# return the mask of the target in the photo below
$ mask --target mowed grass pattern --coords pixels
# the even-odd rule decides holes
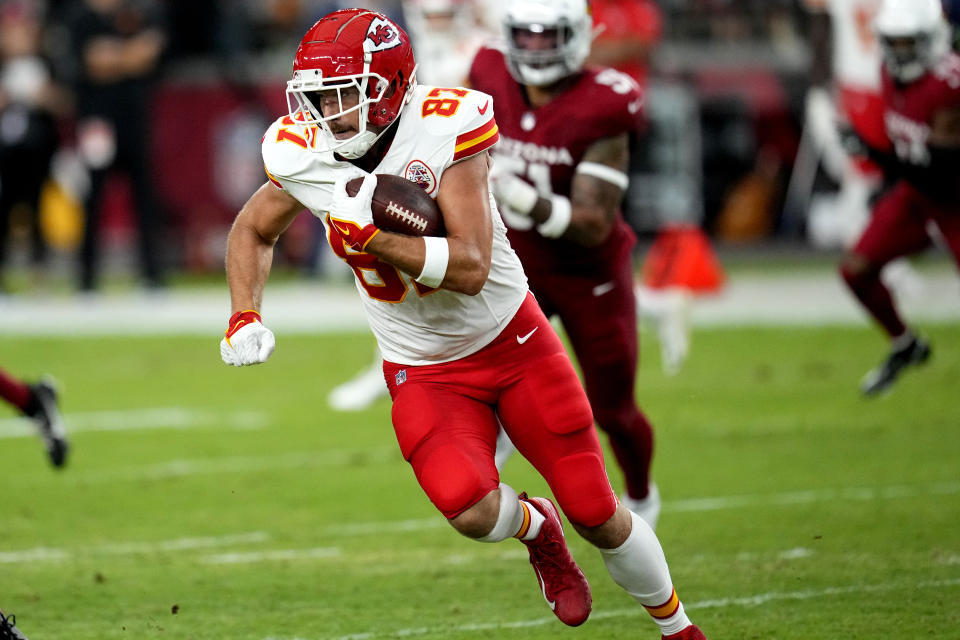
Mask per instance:
[[[579,629],[564,628],[545,607],[520,543],[478,544],[457,536],[425,499],[395,445],[386,401],[360,414],[337,414],[324,405],[329,389],[368,363],[371,347],[367,335],[281,335],[272,361],[254,368],[230,369],[219,361],[216,337],[147,337],[106,339],[0,338],[0,365],[21,376],[57,375],[74,448],[68,468],[58,473],[45,462],[38,439],[14,436],[20,426],[5,406],[0,413],[0,609],[17,614],[19,626],[33,640],[185,639],[290,640],[405,638],[659,638],[655,625],[607,576],[598,554],[568,529],[570,545],[594,588],[594,615]],[[665,378],[659,368],[656,341],[646,333],[637,393],[657,432],[654,472],[665,502],[658,530],[680,595],[711,640],[776,639],[960,638],[960,406],[956,401],[960,371],[960,326],[928,326],[935,352],[927,367],[907,373],[889,396],[868,401],[857,395],[858,378],[882,356],[885,344],[871,328],[754,328],[697,330],[690,359],[679,377]],[[543,495],[545,483],[517,456],[505,468],[504,479],[519,490]],[[610,476],[619,490],[622,478],[612,466]]]

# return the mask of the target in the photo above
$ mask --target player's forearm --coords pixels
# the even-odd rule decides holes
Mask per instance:
[[[607,238],[612,229],[612,215],[607,213],[602,207],[571,203],[568,199],[566,203],[558,202],[556,197],[550,199],[539,197],[529,216],[539,227],[556,215],[555,209],[562,207],[570,207],[569,221],[566,227],[558,237],[589,247],[598,246]]]
[[[449,254],[446,271],[440,287],[469,295],[476,295],[482,288],[489,274],[491,257],[489,251],[484,251],[474,243],[454,237],[450,237],[446,239]],[[381,231],[365,246],[365,251],[417,278],[423,270],[426,256],[425,244],[423,239]]]
[[[252,228],[241,223],[239,218],[229,234],[226,258],[226,273],[231,296],[231,313],[246,310],[260,310],[263,290],[269,274],[272,262],[274,242],[263,238]]]

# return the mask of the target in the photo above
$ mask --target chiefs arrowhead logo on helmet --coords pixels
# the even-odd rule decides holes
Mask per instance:
[[[367,39],[364,44],[364,49],[373,52],[386,50],[400,45],[401,42],[397,32],[390,23],[384,20],[374,19],[370,24],[367,33]]]

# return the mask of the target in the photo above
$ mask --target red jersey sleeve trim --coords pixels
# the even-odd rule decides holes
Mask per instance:
[[[495,118],[491,118],[487,123],[473,130],[460,135],[456,138],[455,149],[453,160],[455,162],[483,151],[493,146],[499,139],[498,129]]]

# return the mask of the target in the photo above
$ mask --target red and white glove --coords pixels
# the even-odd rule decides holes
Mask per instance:
[[[374,174],[367,174],[360,188],[354,198],[348,195],[345,187],[347,180],[342,178],[335,183],[328,221],[332,232],[340,236],[344,244],[356,251],[362,251],[373,237],[379,230],[373,223],[371,207],[373,195],[378,180]]]
[[[242,366],[262,363],[266,361],[275,349],[275,338],[273,333],[262,324],[260,315],[257,311],[248,310],[237,312],[230,318],[228,326],[220,345],[221,357],[226,364],[238,367]]]

